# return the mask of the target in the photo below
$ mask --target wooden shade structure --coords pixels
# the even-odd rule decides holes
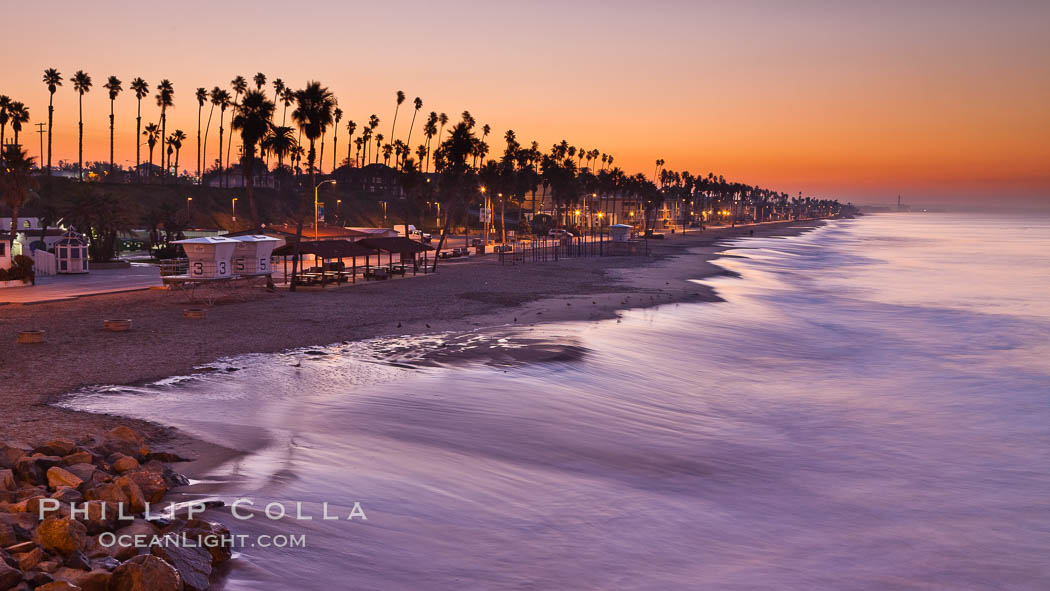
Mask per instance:
[[[381,237],[379,238],[368,238],[357,241],[356,243],[375,251],[378,259],[383,251],[388,252],[388,266],[393,267],[392,254],[397,252],[403,264],[407,254],[413,262],[413,276],[417,271],[418,265],[416,257],[419,253],[424,253],[424,274],[427,269],[425,257],[425,252],[435,250],[431,247],[406,237]]]

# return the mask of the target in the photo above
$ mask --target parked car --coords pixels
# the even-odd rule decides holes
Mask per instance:
[[[573,238],[575,236],[566,230],[555,228],[557,229],[552,229],[548,232],[548,236],[559,239],[569,238]]]

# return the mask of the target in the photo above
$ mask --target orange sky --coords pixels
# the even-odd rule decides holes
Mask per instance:
[[[174,82],[176,107],[169,115],[168,131],[181,127],[191,138],[182,151],[182,168],[194,169],[197,108],[192,92],[259,71],[297,87],[317,78],[334,90],[347,117],[361,122],[374,112],[383,120],[378,130],[388,136],[396,89],[409,94],[398,121],[398,138],[406,134],[412,97],[420,96],[429,110],[456,115],[465,108],[499,135],[513,127],[521,140],[538,140],[544,149],[559,140],[613,154],[619,167],[652,175],[653,161],[662,156],[670,169],[716,174],[781,190],[866,203],[895,201],[898,192],[914,203],[987,201],[1050,208],[1050,2],[925,1],[921,2],[644,2],[393,2],[358,4],[324,1],[312,3],[310,15],[290,15],[287,2],[176,2],[127,4],[122,2],[24,3],[5,8],[6,32],[0,38],[0,92],[29,105],[33,119],[22,138],[34,157],[40,152],[32,123],[46,120],[47,91],[40,79],[43,68],[57,67],[67,79],[79,68],[91,73],[96,88],[85,97],[85,159],[108,158],[108,101],[102,85],[111,73],[128,83],[137,75],[154,85],[164,76]],[[56,96],[54,159],[76,159],[76,95],[68,81]],[[126,91],[117,101],[117,160],[134,162],[134,97]],[[143,105],[144,122],[159,117],[152,98]],[[217,149],[214,122],[208,150]]]

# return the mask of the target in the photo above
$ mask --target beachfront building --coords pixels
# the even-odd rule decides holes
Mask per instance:
[[[88,241],[71,227],[55,245],[56,271],[60,274],[80,274],[89,272]]]

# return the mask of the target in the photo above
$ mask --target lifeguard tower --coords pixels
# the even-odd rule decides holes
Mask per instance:
[[[218,236],[209,236],[175,241],[173,243],[182,245],[188,260],[188,271],[187,276],[191,279],[219,279],[230,278],[233,274],[231,260],[235,249],[240,242],[234,239]]]
[[[270,257],[279,239],[264,235],[243,235],[232,237],[236,243],[232,257],[232,273],[239,275],[269,275],[272,271]]]

